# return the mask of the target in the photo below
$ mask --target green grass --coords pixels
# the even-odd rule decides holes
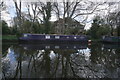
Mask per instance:
[[[2,35],[2,40],[18,40],[17,36],[15,35]]]

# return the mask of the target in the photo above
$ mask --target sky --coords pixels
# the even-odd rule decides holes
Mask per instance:
[[[7,22],[10,27],[12,24],[12,20],[14,16],[16,16],[15,6],[14,5],[13,0],[4,0],[5,3],[7,7],[7,11],[2,11],[2,13],[1,18]],[[99,15],[107,15],[108,11],[106,10],[105,10],[101,11],[102,12],[98,11],[94,12],[94,14],[89,15],[87,20],[86,23],[85,29],[89,29],[91,26],[92,20],[95,16],[96,14]],[[119,2],[120,0],[89,0],[87,1],[101,2],[107,1],[108,2]],[[24,3],[28,1],[30,2],[33,1],[31,2],[35,1],[35,2],[38,0],[22,0],[23,2],[22,7],[22,11],[26,11],[26,9]],[[99,6],[100,9],[103,9],[107,7],[109,5],[104,4],[106,5]],[[113,11],[115,11],[113,10],[119,7],[115,5],[111,7],[113,8],[109,10]],[[55,21],[56,19],[57,18],[53,15],[51,18],[51,21]],[[75,19],[79,20],[77,21],[79,21],[82,19],[79,17]],[[55,0],[58,1],[58,2],[61,1],[63,0]],[[45,0],[39,0],[42,1],[47,1]],[[50,0],[53,1],[54,1],[54,0]],[[71,1],[73,0],[68,0]]]

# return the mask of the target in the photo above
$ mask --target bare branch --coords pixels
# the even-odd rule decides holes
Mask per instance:
[[[72,17],[78,4],[80,3],[78,2],[76,2],[75,7],[74,5],[73,10],[70,16],[71,17]]]
[[[80,13],[73,17],[74,18],[75,18],[81,15],[88,15],[94,13],[94,12],[98,7],[99,6],[104,4],[105,2],[104,3],[96,5],[95,7],[91,12],[87,13]]]
[[[3,0],[0,4],[0,6],[4,7],[3,6]]]

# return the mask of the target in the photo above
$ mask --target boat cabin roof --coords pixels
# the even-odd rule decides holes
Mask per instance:
[[[58,34],[35,34],[25,33],[22,35],[46,35],[53,36],[51,35],[62,36],[87,36],[85,35],[70,35]]]

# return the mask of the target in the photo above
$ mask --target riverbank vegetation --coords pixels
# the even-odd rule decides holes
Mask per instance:
[[[13,41],[18,40],[17,36],[15,35],[4,35],[3,34],[2,39],[6,41],[8,40],[12,40],[10,41],[15,40]]]

